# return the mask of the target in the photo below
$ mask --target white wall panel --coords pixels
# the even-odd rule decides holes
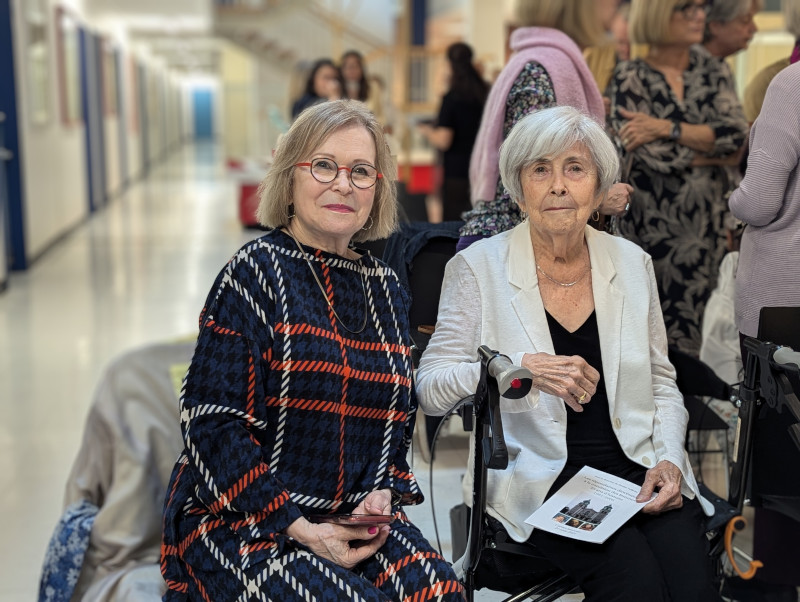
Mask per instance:
[[[83,125],[66,126],[62,124],[58,101],[58,72],[54,18],[56,2],[48,2],[47,52],[47,85],[50,91],[47,120],[33,124],[29,109],[31,105],[31,81],[24,47],[25,37],[23,20],[25,0],[12,0],[15,36],[15,68],[17,72],[17,98],[23,204],[24,209],[26,253],[28,260],[37,256],[58,238],[87,216],[88,208],[85,180],[86,174],[84,131]],[[62,3],[80,10],[80,1]]]

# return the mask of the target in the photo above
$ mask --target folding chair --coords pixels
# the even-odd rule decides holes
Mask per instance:
[[[722,454],[725,468],[731,464],[727,444],[723,445],[719,450],[707,450],[700,448],[701,432],[720,431],[725,433],[726,444],[729,424],[717,415],[702,398],[710,398],[729,401],[734,405],[737,399],[733,387],[721,379],[708,365],[694,357],[671,346],[668,351],[670,361],[676,369],[676,383],[684,398],[684,404],[689,414],[686,439],[686,448],[692,458],[696,459],[697,466],[696,470],[698,483],[703,483],[702,458],[703,454],[716,453]]]
[[[400,230],[393,234],[387,242],[383,259],[396,273],[410,295],[409,321],[414,347],[412,351],[414,364],[417,365],[422,351],[426,347],[435,326],[445,266],[455,253],[459,236],[458,232],[463,222],[456,221],[433,224],[419,222],[400,225]],[[443,418],[421,415],[419,424],[424,424],[424,428],[417,428],[417,439],[422,458],[429,463],[431,457],[430,442]]]

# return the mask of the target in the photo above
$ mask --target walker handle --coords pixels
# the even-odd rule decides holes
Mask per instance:
[[[773,360],[778,364],[791,369],[793,363],[795,368],[800,368],[800,352],[794,351],[791,347],[780,347],[773,353]]]
[[[749,568],[745,571],[740,570],[734,558],[733,549],[733,537],[735,533],[743,530],[747,525],[747,521],[742,515],[737,515],[730,519],[725,527],[724,545],[728,558],[735,572],[744,580],[752,579],[755,576],[757,569],[763,567],[763,562],[756,560],[749,561]]]

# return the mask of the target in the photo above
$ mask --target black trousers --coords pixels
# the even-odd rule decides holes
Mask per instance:
[[[451,178],[445,177],[443,180],[440,193],[443,212],[442,221],[457,221],[461,219],[461,214],[472,209],[470,198],[470,184],[468,178]]]
[[[657,515],[648,515],[640,512],[602,544],[581,542],[538,530],[534,531],[530,540],[550,561],[572,577],[580,586],[587,602],[709,602],[722,600],[713,583],[712,565],[708,556],[708,544],[705,534],[705,517],[698,501],[684,498],[684,507]]]

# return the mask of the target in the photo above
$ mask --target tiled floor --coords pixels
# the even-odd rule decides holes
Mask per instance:
[[[4,517],[0,538],[0,602],[16,602],[35,599],[42,558],[53,527],[60,514],[65,480],[79,445],[83,424],[98,377],[111,358],[132,347],[187,335],[196,331],[197,317],[214,276],[241,244],[260,232],[242,229],[237,220],[237,183],[225,175],[215,148],[187,146],[154,170],[146,181],[135,185],[50,250],[27,273],[14,273],[8,290],[0,296],[0,515]],[[466,463],[466,438],[453,436],[444,438],[435,464],[433,497],[443,549],[450,558],[449,509],[461,500],[460,481]],[[430,502],[409,512],[430,538],[435,540]],[[417,455],[414,468],[424,489],[428,491],[428,465]],[[498,600],[501,596],[481,591],[478,600]]]

